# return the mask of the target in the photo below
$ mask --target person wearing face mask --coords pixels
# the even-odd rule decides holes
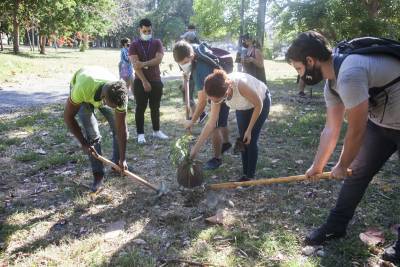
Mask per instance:
[[[169,137],[160,130],[160,104],[163,92],[163,84],[161,80],[160,66],[163,56],[163,46],[160,40],[152,38],[152,25],[150,19],[142,19],[139,23],[139,31],[140,37],[133,42],[131,44],[129,48],[129,57],[135,69],[135,79],[133,85],[133,92],[136,102],[135,118],[137,131],[137,140],[139,144],[144,144],[146,141],[144,131],[144,114],[148,104],[149,104],[151,113],[151,118],[153,129],[153,137],[165,140]]]
[[[128,133],[126,119],[128,92],[124,81],[119,81],[115,76],[105,69],[97,66],[92,66],[79,69],[74,75],[70,84],[70,95],[65,105],[64,114],[64,120],[70,131],[80,143],[83,150],[89,157],[91,164],[94,180],[91,188],[92,192],[98,191],[102,184],[104,176],[104,170],[103,163],[92,156],[93,148],[101,155],[101,137],[97,120],[95,114],[95,109],[99,110],[109,123],[112,132],[113,142],[113,152],[112,161],[117,164],[123,169],[128,169],[125,158],[126,146]],[[85,132],[85,136],[75,118],[77,114]]]
[[[271,101],[269,92],[266,85],[254,77],[248,74],[239,72],[234,72],[227,75],[223,70],[214,70],[214,72],[207,77],[204,83],[205,92],[207,96],[211,101],[211,107],[210,118],[204,127],[196,143],[191,150],[191,158],[195,158],[201,147],[215,128],[221,105],[226,104],[232,109],[236,109],[236,117],[240,138],[245,145],[244,151],[241,152],[243,174],[239,181],[247,181],[254,178],[255,174],[258,156],[258,141],[260,133],[269,113]]]
[[[198,101],[195,111],[191,119],[186,121],[185,128],[190,131],[194,125],[199,119],[203,113],[207,104],[207,97],[204,91],[204,81],[207,76],[213,72],[214,67],[197,57],[192,46],[187,41],[179,41],[174,45],[173,52],[174,60],[178,63],[182,70],[188,75],[192,75],[197,93]],[[222,163],[222,154],[231,148],[231,144],[229,141],[229,132],[227,128],[229,111],[229,108],[224,102],[219,110],[219,116],[216,122],[216,128],[213,133],[212,138],[214,157],[207,161],[204,169],[211,170],[217,169]]]
[[[305,173],[310,179],[321,174],[337,144],[342,124],[346,113],[348,125],[340,157],[337,163],[331,170],[332,178],[345,178],[335,206],[331,211],[325,223],[307,236],[305,242],[309,245],[320,245],[328,240],[345,236],[348,225],[371,180],[393,153],[400,151],[400,84],[398,80],[400,69],[400,63],[398,59],[387,55],[380,54],[366,55],[350,54],[343,61],[336,76],[333,63],[339,55],[333,55],[324,36],[314,31],[301,33],[293,42],[286,53],[287,59],[302,78],[306,85],[314,85],[326,79],[324,91],[325,100],[327,105],[327,113],[325,127],[321,134],[319,147],[312,165]],[[400,229],[397,244],[386,249],[383,258],[395,262],[400,263]],[[369,89],[381,87],[389,84],[384,91],[375,96],[369,95]],[[373,101],[368,101],[371,96]]]
[[[246,35],[242,36],[243,44],[242,42],[243,47],[247,49],[246,52],[242,58],[242,63],[244,70],[244,72],[249,74],[266,84],[266,77],[264,65],[264,60],[261,48],[257,41],[253,40],[252,39],[249,34],[244,34]]]

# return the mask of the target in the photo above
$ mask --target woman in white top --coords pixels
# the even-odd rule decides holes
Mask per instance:
[[[231,109],[235,109],[240,137],[243,141],[245,145],[245,149],[241,153],[243,168],[243,175],[240,181],[246,181],[254,178],[258,155],[258,140],[262,127],[268,116],[271,102],[269,92],[267,86],[262,82],[247,73],[235,72],[227,75],[223,70],[216,70],[206,78],[204,85],[204,89],[212,104],[210,117],[207,123],[204,127],[196,143],[191,151],[191,157],[195,158],[199,150],[216,126],[221,103],[225,102]]]

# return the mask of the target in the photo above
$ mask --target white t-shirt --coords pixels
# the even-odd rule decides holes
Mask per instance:
[[[254,108],[254,106],[247,98],[242,96],[239,91],[238,86],[239,82],[244,83],[251,89],[256,92],[259,97],[263,100],[265,99],[268,88],[265,84],[254,77],[246,73],[238,72],[234,72],[229,74],[228,73],[228,77],[233,83],[233,91],[232,98],[226,101],[226,103],[231,109],[238,110],[246,110]]]
[[[350,109],[358,105],[369,98],[368,92],[369,88],[384,86],[400,76],[400,61],[393,57],[382,55],[349,55],[343,62],[340,68],[337,81],[331,81],[331,88],[337,92],[339,96],[335,95],[329,88],[328,81],[325,85],[324,92],[325,99],[328,107],[333,106],[342,102],[346,109]],[[400,82],[391,86],[385,90],[387,94],[387,102],[385,93],[381,93],[372,99],[376,100],[376,105],[369,105],[369,119],[376,124],[385,127],[400,130]]]

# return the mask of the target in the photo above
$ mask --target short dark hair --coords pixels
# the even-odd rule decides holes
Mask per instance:
[[[108,100],[113,103],[118,107],[122,107],[126,105],[128,98],[128,94],[126,84],[124,81],[115,81],[111,82],[107,82],[104,86],[107,88],[106,95]]]
[[[179,62],[188,57],[194,54],[194,52],[192,46],[187,42],[182,40],[177,42],[176,42],[173,48],[173,56],[175,61],[178,62]]]
[[[306,57],[309,56],[317,59],[323,61],[327,61],[331,57],[332,51],[328,46],[328,42],[326,38],[318,32],[314,31],[308,31],[300,34],[297,37],[292,43],[289,48],[286,54],[286,60],[288,61],[292,60],[296,61],[300,61],[306,64]]]
[[[128,38],[123,38],[120,40],[120,44],[121,48],[125,46],[126,44],[130,43],[130,39]]]
[[[228,79],[227,75],[225,71],[220,69],[215,69],[212,74],[208,75],[205,80],[204,85],[205,91],[208,96],[217,97],[223,97],[228,89],[228,85],[227,80]]]
[[[187,28],[191,30],[195,30],[196,28],[194,24],[189,24]]]
[[[139,22],[139,27],[142,28],[144,26],[149,27],[153,26],[152,25],[151,21],[147,18],[143,18],[145,19],[141,19]]]

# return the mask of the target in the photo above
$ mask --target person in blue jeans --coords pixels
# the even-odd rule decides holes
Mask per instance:
[[[127,128],[126,116],[127,106],[127,89],[124,82],[119,80],[106,69],[95,66],[80,68],[74,75],[70,84],[70,95],[65,105],[64,116],[64,120],[70,131],[78,140],[83,150],[89,157],[91,164],[94,180],[91,189],[94,192],[98,191],[102,184],[104,176],[104,167],[102,162],[93,157],[93,147],[100,156],[102,154],[101,147],[101,137],[98,122],[95,115],[95,109],[99,110],[107,120],[111,128],[113,140],[113,154],[112,161],[117,164],[122,169],[128,169],[126,161],[126,146],[128,133]],[[77,114],[82,125],[82,129],[75,118]]]
[[[263,126],[269,114],[271,100],[267,86],[262,82],[247,73],[235,72],[227,74],[222,70],[214,70],[214,72],[207,77],[204,84],[206,96],[212,101],[210,118],[201,133],[196,143],[191,150],[191,158],[195,158],[201,147],[215,128],[221,106],[224,103],[232,109],[236,110],[236,116],[240,136],[245,146],[244,151],[241,152],[243,175],[239,181],[246,181],[254,178],[255,174],[258,156],[258,140]]]

